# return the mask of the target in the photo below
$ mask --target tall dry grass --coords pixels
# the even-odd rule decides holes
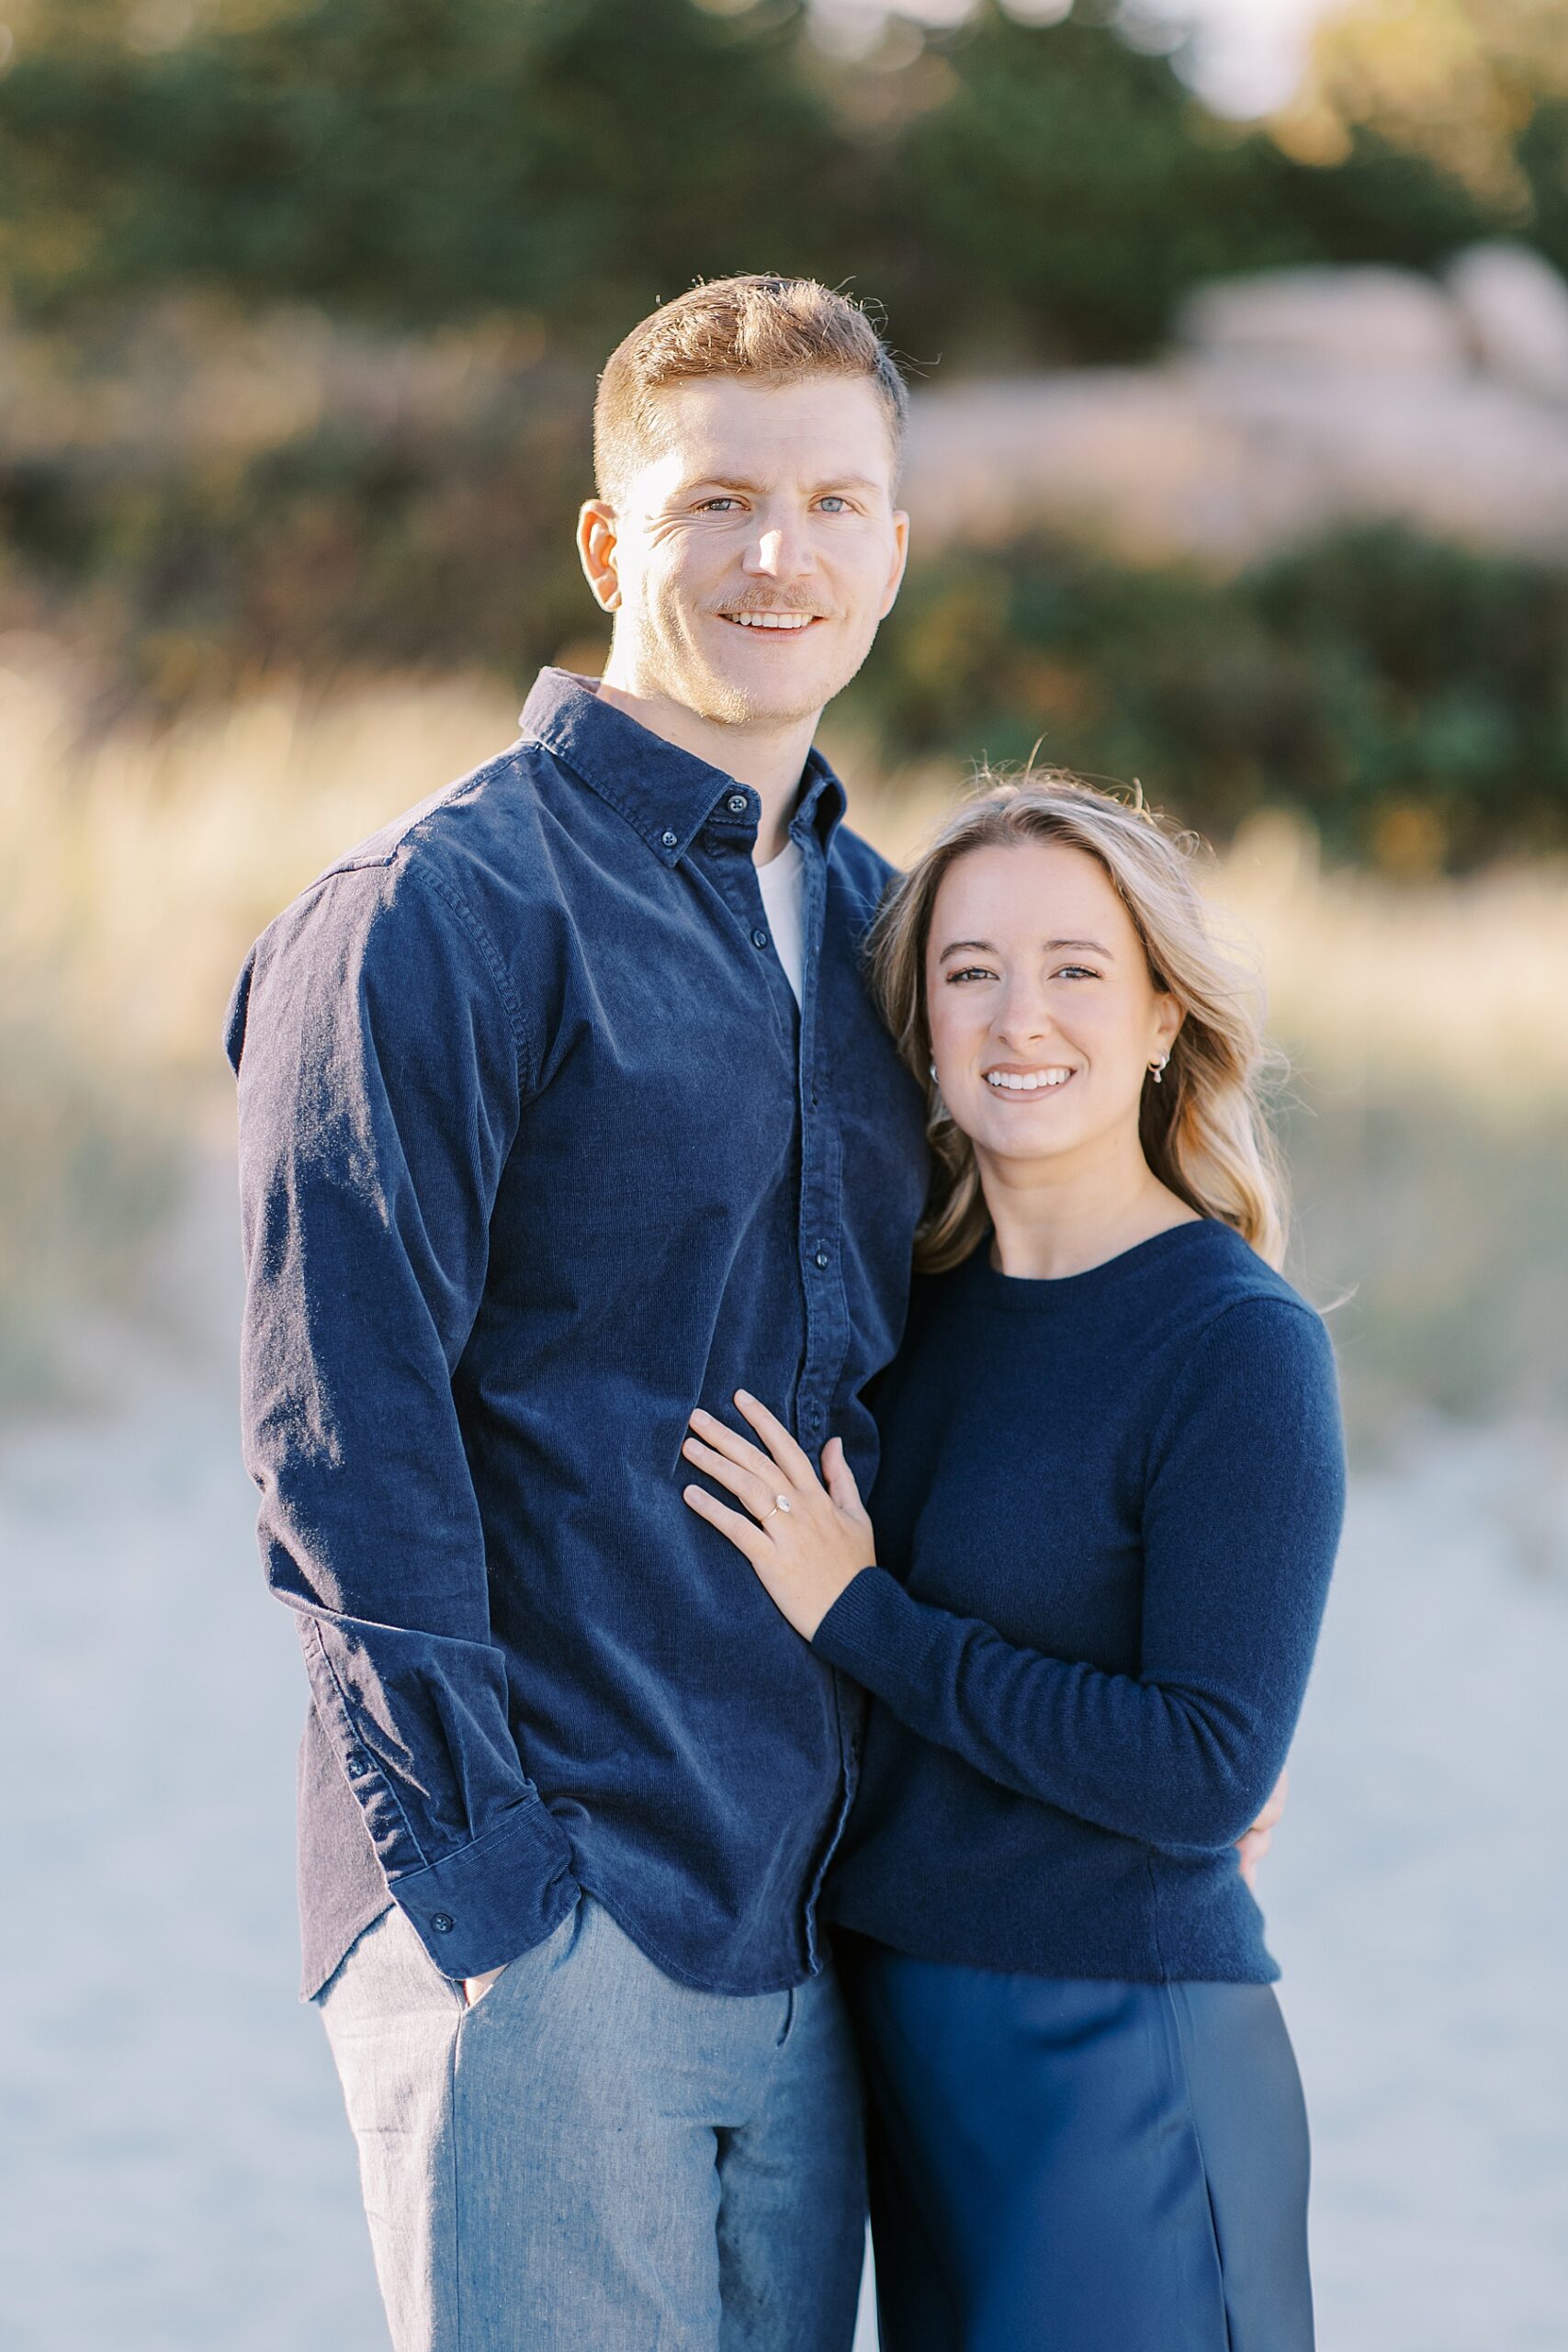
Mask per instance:
[[[69,671],[48,641],[0,638],[0,1054],[5,1096],[0,1388],[39,1385],[41,1329],[61,1306],[132,1294],[139,1243],[175,1195],[180,1151],[227,1102],[218,1034],[232,973],[254,932],[341,849],[513,738],[516,699],[479,680],[380,677],[315,695],[288,680],[164,729],[130,720],[88,734]],[[1280,820],[1258,820],[1212,868],[1214,901],[1253,941],[1268,979],[1274,1026],[1300,1071],[1288,1125],[1303,1210],[1297,1269],[1320,1297],[1355,1291],[1341,1315],[1345,1354],[1360,1357],[1359,1393],[1382,1409],[1408,1393],[1467,1412],[1557,1394],[1557,1336],[1535,1326],[1568,1302],[1559,1181],[1568,1111],[1568,877],[1541,868],[1397,889],[1359,873],[1324,870],[1310,838]],[[907,855],[962,781],[944,775],[874,778],[862,773],[852,787],[852,819],[894,857]],[[853,746],[836,746],[854,779]]]

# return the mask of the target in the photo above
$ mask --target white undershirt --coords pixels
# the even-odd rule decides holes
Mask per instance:
[[[803,857],[798,844],[791,839],[773,859],[757,866],[757,877],[775,950],[798,1004],[801,1001],[803,963]]]

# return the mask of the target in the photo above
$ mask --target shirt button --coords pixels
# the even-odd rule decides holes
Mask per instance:
[[[434,1932],[444,1934],[451,1931],[455,1924],[453,1917],[442,1911],[432,1916],[431,1926]]]
[[[818,1248],[815,1254],[815,1264],[820,1270],[826,1270],[829,1266],[830,1261],[829,1255],[826,1249]]]
[[[744,793],[737,792],[728,797],[727,807],[731,815],[743,816],[748,812],[749,805],[748,797]]]
[[[662,845],[667,849],[671,849],[677,846],[679,837],[675,831],[667,830],[661,835]]]
[[[814,1405],[809,1405],[804,1409],[803,1419],[806,1428],[814,1429],[818,1426],[820,1418],[819,1409]]]
[[[769,944],[769,936],[766,931],[761,928],[754,928],[751,936],[753,945],[759,949],[764,949]]]
[[[355,1778],[363,1776],[367,1769],[367,1759],[361,1752],[355,1751],[348,1757],[346,1769],[350,1777]]]

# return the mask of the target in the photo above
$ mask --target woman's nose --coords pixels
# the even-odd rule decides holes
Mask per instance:
[[[1042,997],[1031,990],[1018,990],[1011,993],[1001,1010],[996,1026],[998,1039],[1016,1048],[1026,1043],[1033,1045],[1050,1034],[1054,1026],[1048,1004]]]

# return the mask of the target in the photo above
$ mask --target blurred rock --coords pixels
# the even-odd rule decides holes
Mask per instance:
[[[1382,268],[1286,271],[1197,288],[1181,310],[1176,349],[1155,365],[967,383],[916,395],[908,497],[924,539],[998,542],[1035,526],[1084,533],[1121,556],[1151,562],[1189,557],[1236,565],[1332,528],[1383,519],[1486,549],[1568,557],[1568,289],[1538,257],[1491,245],[1462,254],[1452,267],[1453,292],[1412,274]]]
[[[1472,247],[1459,256],[1448,271],[1448,282],[1461,324],[1480,366],[1494,378],[1547,400],[1568,402],[1568,286],[1543,257],[1525,246],[1502,242]]]
[[[1453,304],[1429,278],[1391,266],[1286,269],[1200,286],[1180,304],[1176,322],[1176,341],[1208,357],[1350,368],[1416,370],[1452,375],[1468,362],[1464,332]]]

